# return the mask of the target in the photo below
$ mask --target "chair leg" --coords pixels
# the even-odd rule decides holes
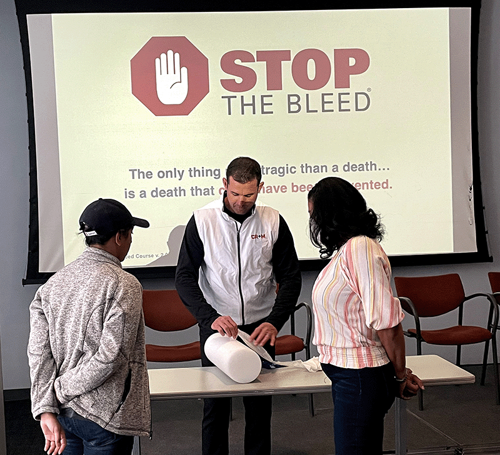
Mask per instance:
[[[494,338],[493,337],[492,342],[493,361],[494,371],[494,378],[496,389],[496,404],[499,405],[500,403],[500,382],[498,364],[498,357],[496,339]]]
[[[314,405],[313,394],[311,394],[313,393],[309,394],[309,412],[311,417],[314,417],[315,413],[314,409]]]
[[[485,383],[485,379],[487,367],[488,354],[489,348],[489,341],[488,339],[485,343],[485,348],[483,358],[482,372],[481,375],[480,385],[484,385]]]
[[[424,391],[420,390],[418,392],[418,402],[419,410],[422,411],[423,411],[424,408],[423,403],[423,392]],[[422,355],[422,342],[420,338],[417,338],[417,355]]]
[[[423,411],[424,409],[423,396],[423,392],[424,391],[420,390],[418,392],[418,406],[420,411]]]
[[[460,366],[461,362],[461,345],[457,345],[457,350],[456,365],[459,366]]]

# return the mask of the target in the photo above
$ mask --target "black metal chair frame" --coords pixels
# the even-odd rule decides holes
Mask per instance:
[[[469,296],[466,296],[458,308],[458,325],[463,325],[464,302],[479,297],[487,298],[490,305],[487,328],[491,333],[492,350],[494,370],[494,375],[496,394],[496,405],[500,404],[500,386],[498,366],[498,356],[496,340],[496,331],[498,327],[499,315],[499,304],[493,294],[485,293],[476,293]],[[408,306],[404,309],[413,316],[415,321],[415,329],[416,333],[404,331],[405,335],[411,338],[415,338],[417,342],[417,355],[422,355],[422,343],[426,341],[422,338],[420,318],[416,309],[411,299],[404,297],[397,297],[402,301],[403,307]],[[484,386],[485,380],[490,340],[486,340],[483,359],[481,378],[480,384]],[[460,367],[461,361],[461,345],[457,345],[456,365]],[[419,410],[423,410],[423,393],[419,390]]]
[[[293,312],[290,316],[290,334],[296,337],[295,320],[295,314],[300,308],[305,308],[306,312],[306,332],[305,336],[303,340],[305,353],[306,353],[306,360],[311,358],[310,348],[312,329],[312,311],[310,305],[305,302],[299,302],[295,307]],[[313,394],[311,393],[309,396],[309,412],[312,417],[315,415]],[[290,353],[292,360],[296,360],[296,353]],[[281,354],[284,355],[289,355],[287,354]]]

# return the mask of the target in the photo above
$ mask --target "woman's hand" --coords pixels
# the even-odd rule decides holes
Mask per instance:
[[[399,388],[397,396],[403,399],[408,400],[417,394],[419,389],[424,390],[425,388],[421,380],[417,376],[413,374],[411,369],[406,368],[406,381],[398,383]]]
[[[66,438],[64,430],[57,419],[55,414],[46,412],[42,414],[40,423],[45,439],[45,444],[44,449],[49,455],[53,454],[57,455],[62,454],[66,446]]]

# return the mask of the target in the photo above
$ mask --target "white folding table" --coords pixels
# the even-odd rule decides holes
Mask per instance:
[[[425,387],[444,385],[451,385],[470,384],[475,382],[475,376],[463,369],[436,355],[422,355],[418,356],[406,356],[406,366],[412,370],[422,381]],[[396,399],[395,406],[395,451],[396,455],[401,455],[406,454],[407,448],[407,404],[406,400]]]
[[[264,370],[253,382],[245,384],[236,383],[216,367],[192,367],[184,368],[150,369],[149,374],[151,401],[177,399],[220,397],[259,395],[270,395],[308,393],[327,392],[331,390],[331,382],[322,371],[316,372],[309,372],[302,368],[292,367],[280,368],[272,370]],[[474,383],[475,376],[436,355],[407,356],[407,366],[412,369],[415,374],[421,378],[425,386],[429,386]],[[406,401],[397,399],[395,412],[396,438],[396,455],[406,454],[406,436],[407,428]],[[140,454],[139,438],[136,438],[133,455]]]
[[[271,370],[262,370],[261,374],[252,383],[240,384],[235,382],[216,367],[192,367],[188,368],[181,368],[149,370],[151,400],[161,400],[195,398],[227,397],[236,396],[311,393],[329,391],[331,387],[331,382],[322,371],[311,373],[302,368],[290,367],[279,368]]]

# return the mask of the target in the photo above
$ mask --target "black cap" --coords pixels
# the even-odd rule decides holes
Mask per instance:
[[[100,198],[87,206],[80,217],[79,221],[80,225],[80,229],[84,231],[85,236],[91,236],[113,234],[120,230],[137,226],[145,228],[149,227],[149,222],[143,219],[133,217],[127,208],[121,202],[111,199],[104,199]]]

